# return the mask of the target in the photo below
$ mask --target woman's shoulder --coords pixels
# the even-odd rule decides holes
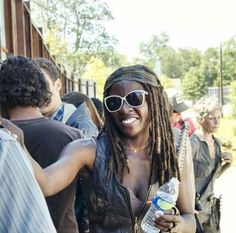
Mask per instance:
[[[200,138],[198,134],[196,133],[194,133],[189,137],[191,144],[194,143],[199,143],[200,142]]]
[[[71,156],[77,160],[75,161],[80,161],[83,166],[81,167],[86,166],[92,168],[96,157],[96,144],[93,138],[87,138],[83,139],[78,139],[71,142],[65,147],[64,151],[64,155],[67,154],[73,155]]]
[[[72,141],[69,145],[69,147],[75,151],[79,152],[84,151],[82,152],[96,151],[97,144],[96,143],[96,138],[92,137],[88,138],[79,139]]]

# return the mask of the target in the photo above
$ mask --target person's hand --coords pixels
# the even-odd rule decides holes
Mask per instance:
[[[4,131],[9,134],[16,139],[18,138],[18,136],[10,131],[9,129],[5,128],[1,119],[0,120],[0,129]]]
[[[16,139],[19,137],[17,135],[12,133],[12,132],[5,128],[2,128],[0,129],[4,131]]]
[[[229,152],[222,152],[221,157],[221,159],[224,164],[231,165],[232,161],[232,154]]]
[[[180,227],[181,217],[177,208],[176,207],[169,210],[165,210],[164,212],[160,211],[156,211],[154,219],[153,218],[155,226],[163,232],[169,232],[174,233],[179,231],[180,229]]]

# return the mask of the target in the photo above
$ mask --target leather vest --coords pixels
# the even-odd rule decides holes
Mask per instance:
[[[112,172],[109,172],[108,166],[110,157],[109,148],[109,141],[105,133],[101,133],[96,139],[97,149],[95,163],[89,177],[83,184],[85,197],[87,204],[89,214],[90,230],[91,233],[129,233],[133,232],[142,233],[140,223],[149,206],[143,206],[142,210],[138,217],[135,217],[132,212],[129,192],[118,180],[114,167],[113,168]],[[158,188],[158,183],[149,187],[148,193],[146,199],[149,200],[153,198]]]

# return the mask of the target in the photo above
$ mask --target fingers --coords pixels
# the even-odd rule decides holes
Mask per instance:
[[[229,152],[225,152],[221,154],[222,158],[225,158],[223,159],[228,158],[232,158],[232,154]]]
[[[166,220],[170,220],[166,218],[164,219],[163,220],[162,216],[161,216],[157,222],[154,222],[156,227],[162,231],[167,232],[178,232],[180,228],[180,221],[176,215],[175,218],[175,219],[170,222]]]
[[[222,161],[226,163],[231,163],[232,161],[232,154],[228,152],[224,152],[223,154],[222,152],[221,158],[222,156]]]
[[[4,131],[16,139],[17,139],[17,135],[8,130],[9,129],[3,128],[2,130]]]
[[[161,211],[157,211],[155,214],[154,222],[155,226],[161,230],[161,231],[166,232],[177,232],[179,229],[180,221],[181,223],[181,218],[179,214],[177,213],[176,215],[176,211],[175,209],[171,209],[169,210],[165,210],[164,213]],[[162,214],[159,213],[162,212]]]
[[[151,200],[149,201],[150,200],[146,201],[147,206],[148,205],[151,205],[152,201]]]

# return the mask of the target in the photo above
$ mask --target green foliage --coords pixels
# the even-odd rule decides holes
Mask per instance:
[[[224,85],[229,85],[231,81],[236,80],[236,67],[235,63],[236,59],[236,42],[235,38],[232,38],[222,44],[223,58],[222,57],[223,63],[223,69]]]
[[[217,80],[219,79],[220,63],[219,55],[219,51],[215,48],[208,48],[203,55],[201,67],[201,69],[205,78],[205,83],[207,87],[216,86],[218,86]]]
[[[165,49],[164,47],[160,53],[161,61],[161,70],[168,78],[172,79],[176,79],[181,78],[182,75],[180,63],[180,59],[179,59],[178,55],[174,49],[169,47],[166,47]]]
[[[158,57],[161,57],[161,51],[165,48],[166,48],[169,41],[169,36],[167,35],[168,34],[164,32],[159,35],[153,35],[150,40],[146,43],[145,42],[141,42],[139,46],[140,55],[142,55],[140,57],[135,59],[136,63],[144,64],[148,66],[153,69],[155,69],[156,62]]]
[[[142,42],[140,45],[140,57],[136,58],[134,62],[144,63],[156,71],[156,62],[158,57],[161,62],[161,74],[170,79],[181,79],[182,86],[181,88],[186,98],[194,101],[205,95],[208,87],[216,86],[220,86],[220,69],[221,65],[220,54],[220,44],[218,48],[209,48],[203,53],[196,49],[192,49],[180,48],[176,50],[168,46],[169,38],[166,33],[161,33],[163,34],[153,36],[148,42]],[[236,38],[234,37],[222,44],[222,56],[223,78],[223,85],[229,85],[232,81],[236,80]],[[168,81],[166,85],[170,85]]]
[[[206,94],[206,88],[204,80],[204,76],[201,73],[200,69],[197,67],[192,67],[185,75],[182,81],[182,85],[183,93],[186,99],[198,100],[199,99]]]
[[[225,142],[227,142],[227,144],[231,144],[233,146],[230,148],[223,147],[222,150],[224,151],[226,150],[232,153],[233,157],[233,164],[236,165],[236,128],[236,120],[234,119],[227,119],[223,118],[221,121],[219,129],[217,132],[216,136],[220,138],[224,146]]]
[[[63,0],[59,1],[55,0],[32,0],[31,8],[36,22],[43,27],[44,35],[52,34],[56,28],[57,30],[55,36],[59,44],[63,44],[59,41],[66,41],[66,43],[62,49],[62,53],[60,54],[56,53],[58,46],[45,38],[50,47],[57,59],[66,62],[62,65],[69,67],[75,74],[81,75],[85,70],[87,62],[93,57],[97,57],[103,59],[107,59],[107,57],[103,55],[107,53],[109,54],[114,53],[114,46],[117,41],[114,37],[109,35],[103,23],[113,18],[107,4],[102,0],[91,1],[89,0]]]
[[[160,78],[161,83],[164,88],[164,89],[173,88],[174,88],[174,86],[173,79],[168,78],[166,75],[161,75]]]
[[[31,6],[33,18],[43,29],[44,40],[49,44],[51,54],[56,57],[56,61],[75,74],[76,77],[82,77],[96,80],[100,99],[101,96],[104,80],[112,70],[122,66],[129,65],[128,59],[115,51],[114,47],[117,41],[114,37],[108,34],[104,25],[105,22],[113,19],[112,15],[107,4],[102,0],[91,1],[89,0],[31,0]],[[158,35],[154,35],[146,42],[140,43],[139,50],[140,56],[134,59],[132,64],[136,63],[147,65],[155,71],[157,68],[157,61],[160,60],[161,64],[161,76],[162,82],[165,88],[174,87],[173,80],[181,80],[182,85],[181,89],[187,99],[195,101],[207,93],[207,88],[211,86],[219,86],[220,80],[220,46],[217,48],[209,48],[203,53],[196,49],[180,48],[176,50],[168,45],[169,41],[168,33],[164,32]],[[232,37],[227,41],[222,44],[222,50],[223,84],[228,85],[236,80],[236,38]],[[231,97],[235,110],[236,108],[235,101],[235,96]],[[233,92],[235,92],[235,84],[232,84]]]
[[[232,82],[230,86],[231,92],[230,98],[232,106],[233,112],[233,116],[236,117],[236,81]]]
[[[86,67],[86,70],[81,78],[93,80],[96,82],[96,89],[97,97],[100,99],[104,98],[103,97],[103,93],[104,85],[105,81],[110,74],[111,74],[112,70],[111,68],[107,68],[103,62],[103,61],[96,58],[91,58]]]
[[[195,49],[179,49],[177,52],[177,56],[179,60],[179,69],[180,69],[182,73],[182,79],[186,72],[188,72],[190,68],[195,67],[199,67],[201,63],[201,54],[199,50]]]

